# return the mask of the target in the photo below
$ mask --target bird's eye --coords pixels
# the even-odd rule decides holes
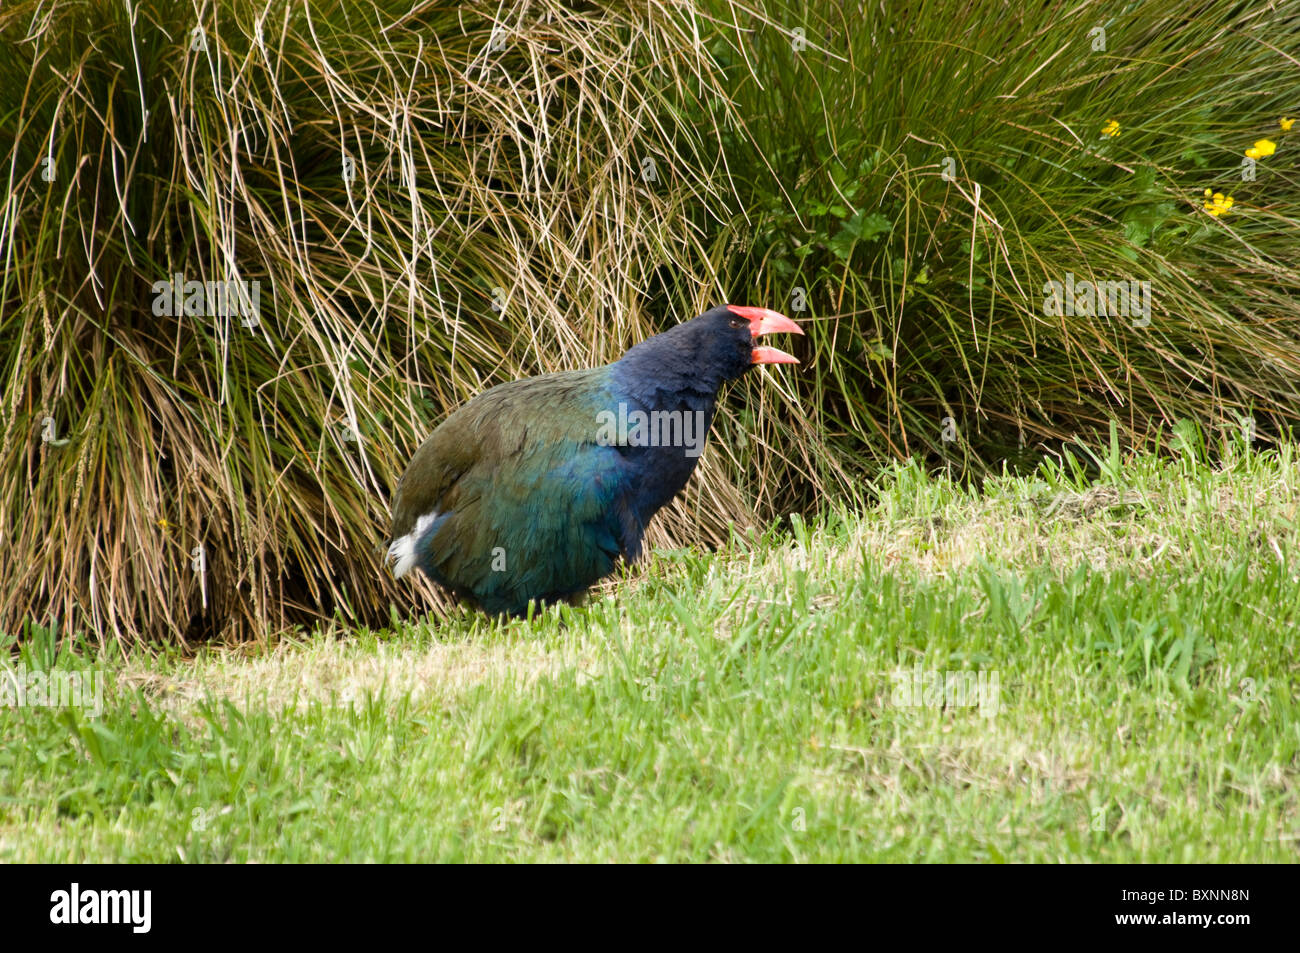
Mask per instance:
[[[747,323],[743,318],[732,317],[729,323],[731,328],[737,329],[745,325]]]

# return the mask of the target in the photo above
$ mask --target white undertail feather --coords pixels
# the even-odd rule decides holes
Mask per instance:
[[[415,565],[417,543],[434,521],[440,514],[435,511],[418,517],[415,528],[407,534],[393,541],[388,550],[388,560],[394,565],[393,572],[395,577],[400,578]]]

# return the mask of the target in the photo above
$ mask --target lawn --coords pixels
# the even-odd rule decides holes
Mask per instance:
[[[444,619],[400,619],[387,631],[327,630],[269,644],[204,649],[197,657],[98,654],[34,631],[9,666],[9,686],[102,674],[102,708],[0,707],[0,861],[1092,861],[1192,862],[1296,861],[1300,846],[1300,724],[1296,716],[1300,462],[1291,446],[1266,455],[1233,440],[1213,467],[1189,437],[1162,458],[1081,450],[1028,476],[995,478],[970,489],[904,464],[880,476],[865,502],[806,523],[797,518],[712,553],[662,550],[581,607],[552,607],[534,618],[500,622],[466,611]]]

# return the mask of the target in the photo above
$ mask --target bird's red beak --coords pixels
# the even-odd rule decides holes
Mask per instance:
[[[796,323],[780,313],[765,308],[727,305],[728,310],[749,321],[752,336],[755,340],[762,335],[775,332],[800,334],[804,333]],[[752,351],[751,364],[800,363],[794,356],[775,348],[763,346],[755,346]]]

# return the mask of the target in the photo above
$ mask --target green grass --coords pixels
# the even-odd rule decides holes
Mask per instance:
[[[1295,693],[1300,462],[1290,446],[1268,456],[1230,445],[1223,467],[1209,468],[1191,438],[1163,458],[1097,454],[1089,477],[1076,458],[969,490],[903,465],[882,478],[872,506],[734,541],[720,553],[661,552],[613,591],[512,624],[461,613],[437,625],[419,623],[184,658],[88,661],[38,631],[25,638],[24,666],[107,669],[103,714],[0,707],[0,859],[17,861],[638,860],[813,861],[1295,861],[1300,840],[1300,722]],[[999,691],[983,707],[907,707],[896,693],[897,673],[955,672],[996,674]]]

